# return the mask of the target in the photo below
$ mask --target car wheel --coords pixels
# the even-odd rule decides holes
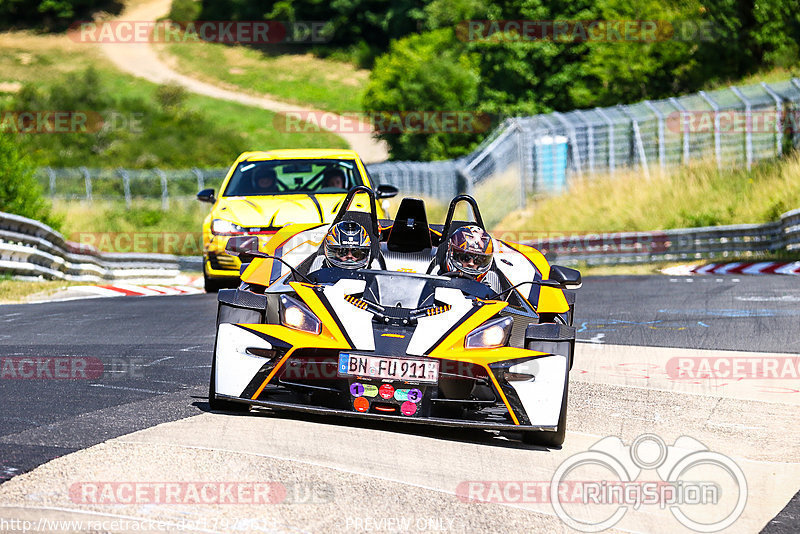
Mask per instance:
[[[207,293],[217,293],[220,289],[224,288],[224,284],[217,280],[210,278],[204,271],[203,276],[204,274],[204,288]]]

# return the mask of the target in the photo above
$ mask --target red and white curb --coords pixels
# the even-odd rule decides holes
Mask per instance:
[[[204,293],[202,276],[192,276],[181,275],[164,283],[164,281],[150,280],[122,282],[115,282],[111,284],[76,286],[71,286],[66,289],[68,296],[53,300],[73,300],[83,298],[115,297],[130,296],[134,297],[147,296],[185,295]]]
[[[800,262],[732,262],[730,263],[715,263],[700,265],[680,265],[666,268],[661,270],[662,273],[673,276],[704,275],[724,275],[728,274],[735,275],[763,275],[768,274],[791,275],[800,275]]]

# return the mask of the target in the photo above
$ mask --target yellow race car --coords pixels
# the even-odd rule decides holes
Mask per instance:
[[[224,179],[217,198],[213,189],[205,189],[197,194],[198,200],[214,204],[203,224],[203,269],[206,292],[214,292],[224,287],[234,287],[238,284],[241,264],[238,258],[224,252],[230,236],[255,235],[266,241],[285,225],[296,223],[328,223],[332,220],[349,190],[356,186],[374,187],[362,162],[354,151],[336,149],[286,149],[272,151],[246,152],[239,156]],[[374,189],[378,199],[391,198],[399,192],[394,186],[382,185]],[[386,218],[385,210],[378,205],[379,217]]]

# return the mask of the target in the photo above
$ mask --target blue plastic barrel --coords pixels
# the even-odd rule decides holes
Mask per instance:
[[[544,136],[536,139],[534,143],[535,147],[536,177],[535,187],[537,192],[559,192],[566,189],[567,146],[568,141],[566,136]]]

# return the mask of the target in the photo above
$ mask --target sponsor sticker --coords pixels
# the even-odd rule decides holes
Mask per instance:
[[[394,395],[394,391],[395,391],[393,386],[389,384],[383,384],[379,389],[380,396],[384,399],[391,399]]]

